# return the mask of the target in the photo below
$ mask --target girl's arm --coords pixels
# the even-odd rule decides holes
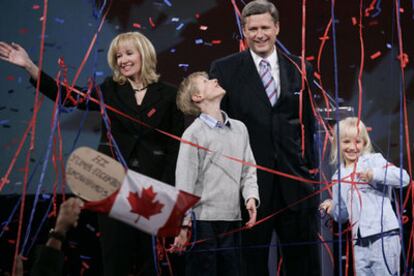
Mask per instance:
[[[373,184],[389,185],[395,187],[404,187],[408,185],[410,181],[410,178],[407,172],[403,169],[396,166],[388,162],[380,153],[376,153],[372,155],[369,161],[369,165],[371,169],[372,174],[372,178],[370,179],[369,175],[367,180]],[[368,174],[370,172],[364,172]]]

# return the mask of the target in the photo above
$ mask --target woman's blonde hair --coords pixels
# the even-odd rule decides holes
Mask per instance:
[[[347,137],[360,137],[364,141],[364,145],[361,154],[373,152],[373,148],[371,142],[367,129],[364,123],[356,117],[349,117],[340,121],[334,126],[333,135],[332,145],[330,155],[330,164],[338,164],[338,146],[342,138]],[[342,152],[340,149],[339,154],[340,162],[343,163],[344,161]],[[337,138],[338,132],[338,125],[339,127],[339,139]]]
[[[180,83],[177,94],[177,107],[185,114],[189,115],[198,116],[201,112],[200,108],[196,105],[192,99],[192,96],[198,92],[199,92],[198,88],[195,82],[195,78],[200,77],[204,77],[208,79],[208,74],[205,72],[194,72],[187,77]]]
[[[109,47],[107,57],[108,63],[110,67],[113,71],[113,80],[118,83],[122,85],[127,81],[126,77],[121,74],[117,62],[117,53],[120,45],[126,43],[130,43],[137,49],[140,54],[141,58],[141,72],[140,76],[144,86],[146,86],[152,83],[157,82],[159,78],[159,74],[156,73],[157,59],[156,52],[154,47],[150,40],[142,34],[138,32],[127,32],[118,35],[113,39]]]

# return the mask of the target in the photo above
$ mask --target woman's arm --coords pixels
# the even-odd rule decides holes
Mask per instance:
[[[29,56],[25,49],[18,44],[13,42],[11,44],[5,43],[7,42],[0,41],[0,59],[24,68],[29,74],[32,79],[37,80],[39,72],[39,68],[34,64],[32,60]]]

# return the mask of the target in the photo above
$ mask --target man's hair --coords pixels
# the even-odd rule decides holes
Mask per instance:
[[[252,15],[255,15],[268,13],[271,15],[274,22],[275,23],[279,22],[279,13],[277,9],[274,4],[266,0],[257,0],[250,2],[243,8],[241,16],[242,21],[241,21],[243,28],[246,23],[246,18]]]
[[[330,164],[337,164],[338,162],[343,163],[344,159],[340,146],[340,142],[342,138],[347,137],[359,137],[365,142],[361,151],[361,155],[373,152],[373,147],[366,127],[364,123],[356,117],[347,117],[336,124],[333,131],[333,137],[331,150],[330,157]],[[338,158],[338,143],[339,145],[339,161]],[[339,128],[339,140],[338,137],[338,126]]]
[[[178,89],[177,98],[177,105],[180,110],[185,114],[189,115],[198,116],[201,112],[199,106],[192,100],[192,96],[199,91],[195,81],[196,77],[204,77],[208,78],[208,74],[205,72],[194,72],[184,79],[180,84]]]
[[[112,41],[109,48],[107,56],[108,63],[110,67],[113,71],[113,80],[118,83],[122,85],[126,82],[126,77],[121,74],[117,62],[117,54],[120,44],[130,43],[137,49],[141,57],[141,79],[145,87],[150,84],[158,81],[160,75],[156,73],[157,57],[155,49],[153,45],[147,37],[140,33],[135,31],[136,32],[128,32],[117,35]]]

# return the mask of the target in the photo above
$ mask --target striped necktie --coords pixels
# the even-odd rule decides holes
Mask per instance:
[[[276,83],[271,73],[271,68],[269,63],[267,60],[263,59],[264,60],[261,60],[259,65],[260,67],[260,76],[267,94],[267,95],[272,106],[276,103],[277,97],[277,88]]]

